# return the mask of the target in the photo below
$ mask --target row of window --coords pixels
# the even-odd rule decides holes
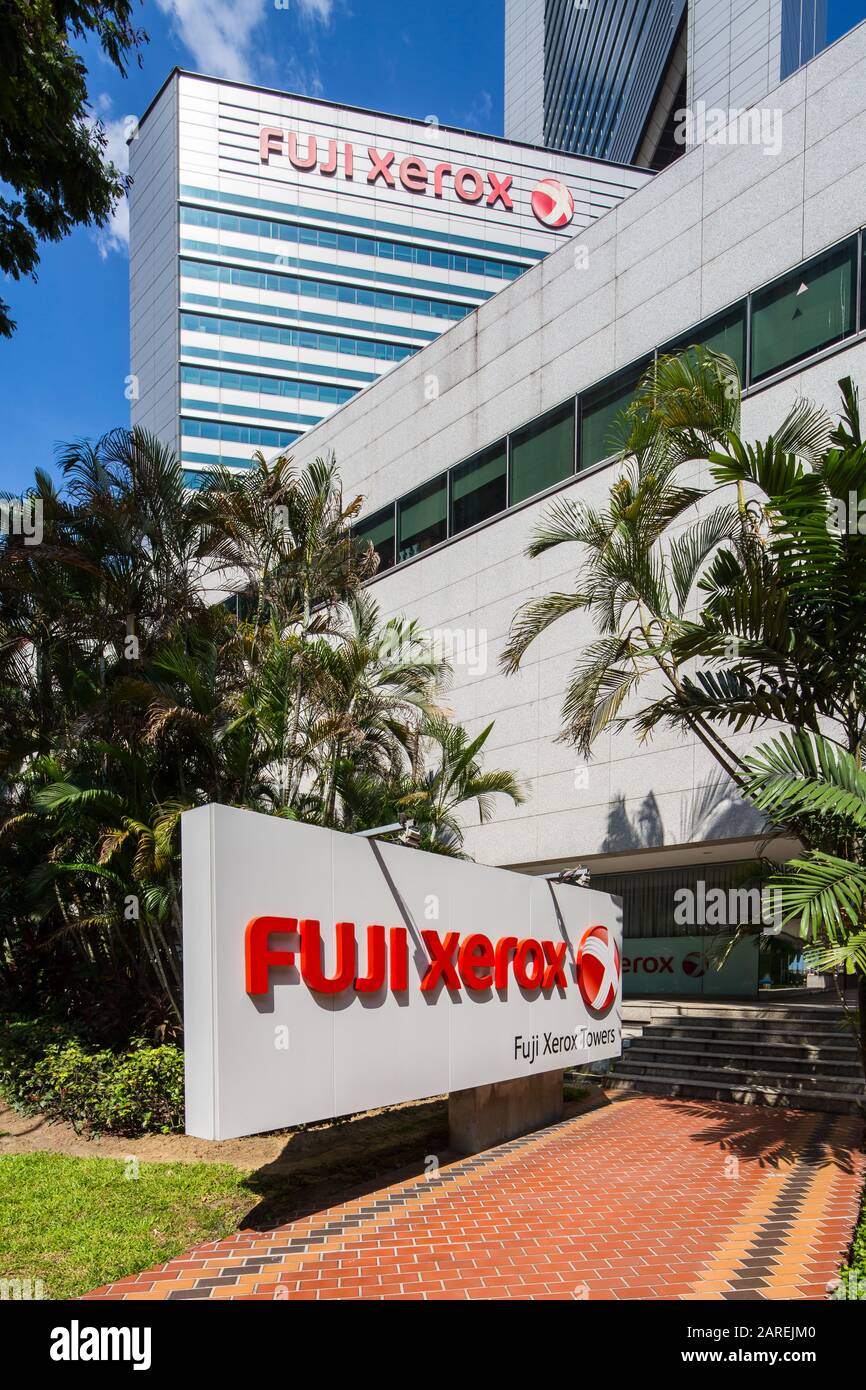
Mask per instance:
[[[215,255],[228,261],[251,261],[263,265],[278,267],[285,272],[304,274],[337,273],[343,269],[338,265],[291,256],[284,252],[276,253],[222,243],[218,245],[211,242],[181,238],[179,251],[211,257]],[[484,302],[493,297],[493,290],[444,283],[412,276],[396,275],[381,271],[354,266],[345,270],[356,280],[386,288],[392,286],[402,289],[429,291],[435,293],[448,291],[460,293],[478,303]]]
[[[368,372],[303,361],[299,358],[294,360],[276,359],[253,354],[231,352],[224,349],[211,349],[195,347],[182,343],[181,352],[184,358],[195,358],[222,363],[233,363],[244,367],[269,368],[282,372],[289,372],[312,376],[324,376],[332,378],[347,378],[367,385],[378,379],[380,373]]]
[[[248,196],[185,185],[180,185],[180,196],[276,213],[280,216],[310,217],[310,208]],[[542,261],[547,253],[539,249],[527,247],[516,248],[512,245],[427,228],[422,232],[425,240],[456,246],[466,247],[485,255],[489,253],[500,254],[509,257],[517,254],[531,262]],[[401,237],[419,234],[416,229],[384,221],[380,218],[373,219],[317,208],[314,213],[318,221],[364,228],[377,234],[388,233]]]
[[[401,337],[424,340],[424,344],[433,341],[439,336],[439,332],[415,327],[409,328],[392,324],[385,324],[315,313],[308,310],[296,309],[274,304],[254,305],[249,302],[184,292],[180,298],[181,304],[220,311],[233,311],[246,314],[255,309],[260,313],[298,323],[313,323],[335,328],[369,332],[382,332],[391,337]]]
[[[214,387],[222,389],[272,394],[304,400],[310,400],[333,405],[340,405],[351,399],[360,388],[332,386],[269,376],[261,376],[224,370],[182,366],[180,379],[183,384]]]
[[[303,348],[311,350],[374,358],[395,362],[404,360],[418,349],[402,344],[294,329],[284,329],[279,326],[207,315],[181,313],[181,328],[189,331],[238,338],[292,348]]]
[[[272,429],[228,424],[185,418],[181,418],[181,434],[190,437],[223,441],[259,447],[272,447],[283,448],[295,443],[300,436],[300,432],[290,432]]]
[[[356,534],[372,542],[380,557],[380,572],[464,531],[614,455],[621,445],[621,416],[634,397],[639,380],[656,356],[702,346],[731,356],[746,388],[758,383],[857,332],[866,322],[866,307],[856,301],[858,257],[866,255],[866,238],[858,234],[802,265],[602,381],[576,397],[357,523]]]
[[[449,301],[396,294],[326,281],[320,281],[287,275],[252,271],[238,267],[181,259],[180,274],[191,279],[205,280],[277,293],[323,299],[410,314],[454,320],[460,320],[475,307]]]
[[[432,250],[414,244],[390,241],[363,235],[353,235],[300,224],[272,221],[245,215],[226,214],[195,207],[181,206],[180,217],[182,223],[242,234],[356,254],[506,280],[516,279],[527,267],[523,265],[463,255],[453,252]]]
[[[194,410],[209,414],[224,415],[259,420],[270,420],[307,429],[321,423],[323,415],[313,416],[256,407],[245,407],[230,403],[225,403],[203,400],[181,396],[181,411]]]

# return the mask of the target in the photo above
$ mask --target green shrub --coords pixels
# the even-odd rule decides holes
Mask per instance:
[[[26,1111],[39,1109],[34,1068],[52,1045],[65,1044],[73,1040],[72,1030],[65,1025],[40,1019],[10,1018],[0,1021],[0,1094],[12,1107]]]
[[[866,1301],[866,1187],[864,1187],[863,1203],[858,1226],[852,1246],[850,1263],[845,1265],[841,1272],[841,1282],[833,1297]]]
[[[51,1119],[69,1121],[75,1128],[131,1136],[145,1132],[167,1133],[182,1130],[184,1101],[183,1052],[173,1045],[151,1046],[140,1040],[133,1043],[129,1051],[119,1054],[106,1049],[92,1050],[62,1027],[37,1021],[15,1020],[0,1027],[0,1093],[9,1103],[21,1109],[41,1112]]]
[[[182,1050],[172,1045],[151,1047],[141,1043],[136,1049],[118,1058],[107,1084],[106,1127],[118,1133],[128,1134],[140,1131],[166,1133],[184,1130],[184,1059]]]

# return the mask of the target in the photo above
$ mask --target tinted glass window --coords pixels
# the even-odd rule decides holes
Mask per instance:
[[[398,558],[402,561],[422,552],[446,538],[447,534],[447,475],[442,475],[402,498],[398,504],[399,545]]]
[[[810,261],[752,297],[751,380],[757,381],[842,338],[855,328],[856,237],[841,246]]]
[[[570,403],[535,422],[512,436],[510,501],[515,504],[540,492],[571,475],[574,471],[575,428],[574,423],[574,402]]]
[[[359,539],[371,542],[380,558],[379,573],[393,566],[395,559],[395,524],[394,509],[393,505],[382,509],[357,523],[355,533]]]
[[[659,348],[659,355],[668,355],[682,352],[693,346],[700,346],[731,357],[735,363],[742,383],[745,373],[746,318],[746,302],[742,301],[732,309],[692,328],[686,333]]]
[[[614,374],[581,396],[581,435],[580,468],[584,469],[613,456],[621,446],[617,431],[622,413],[632,401],[640,378],[653,359],[647,358]]]
[[[503,441],[456,467],[451,473],[451,533],[456,534],[502,511],[507,506],[507,443]]]

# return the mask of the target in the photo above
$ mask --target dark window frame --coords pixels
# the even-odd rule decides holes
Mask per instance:
[[[750,297],[751,309],[749,323],[750,336],[749,353],[749,385],[758,385],[810,358],[857,334],[859,330],[859,307],[857,301],[858,268],[857,262],[861,236],[859,232],[829,247],[795,266],[766,284],[751,292]],[[755,320],[761,309],[760,300],[762,296],[769,296],[786,282],[793,282],[807,274],[810,269],[835,256],[842,256],[846,249],[851,259],[852,282],[851,289],[851,327],[829,338],[817,346],[813,346],[758,374],[754,374],[755,344]]]
[[[415,487],[396,500],[396,545],[397,563],[403,563],[442,543],[449,538],[449,521],[448,508],[449,492],[448,469]],[[402,512],[420,493],[433,492],[443,485],[445,497],[444,518],[444,534],[437,540],[408,556],[401,555],[404,543],[402,531]]]
[[[593,397],[611,389],[615,380],[636,372],[635,383],[659,355],[685,351],[694,344],[688,338],[711,331],[714,326],[741,311],[744,316],[744,368],[741,387],[745,396],[755,388],[770,385],[775,377],[791,371],[804,362],[834,352],[840,345],[866,334],[866,224],[856,232],[827,247],[767,283],[756,288],[643,355],[597,381],[556,406],[546,410],[499,439],[468,455],[430,480],[393,499],[395,542],[394,569],[415,559],[426,550],[400,560],[399,555],[399,521],[401,505],[425,487],[446,480],[445,535],[430,550],[488,524],[506,514],[564,486],[572,478],[610,463],[613,454],[585,465],[583,458],[583,426],[587,405],[594,404]],[[853,248],[852,328],[817,348],[810,349],[780,367],[756,377],[752,374],[754,302],[760,295],[806,271],[811,265],[844,250],[847,245]],[[556,482],[515,501],[513,486],[513,455],[515,440],[571,408],[573,412],[574,444],[572,471]],[[506,504],[501,510],[459,531],[453,527],[453,475],[462,467],[503,446],[506,454]]]
[[[577,396],[572,396],[551,409],[545,411],[508,434],[508,479],[507,494],[509,507],[517,506],[558,486],[577,474],[578,450],[577,427]],[[555,425],[560,415],[564,421],[571,412],[572,434],[571,466],[569,471],[562,477],[544,485],[514,500],[514,454],[515,446],[523,442],[523,436],[536,435]]]

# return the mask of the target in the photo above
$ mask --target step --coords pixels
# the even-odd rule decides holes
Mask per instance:
[[[659,1037],[672,1039],[686,1035],[696,1038],[703,1037],[722,1041],[735,1039],[755,1045],[797,1043],[806,1040],[821,1045],[849,1045],[856,1050],[856,1042],[849,1029],[820,1029],[812,1027],[804,1029],[797,1026],[790,1028],[769,1027],[755,1028],[737,1027],[689,1021],[681,1026],[665,1023],[657,1023],[645,1027],[641,1036],[646,1036],[650,1033]]]
[[[748,1005],[731,1005],[709,1001],[692,1004],[680,1002],[668,1004],[651,1000],[641,1004],[624,1000],[622,1008],[623,1021],[641,1021],[646,1023],[664,1018],[702,1018],[740,1020],[800,1022],[819,1022],[823,1019],[832,1021],[845,1016],[841,1006],[819,1005],[778,1006]]]
[[[662,1080],[657,1078],[630,1078],[611,1075],[603,1078],[601,1082],[605,1090],[625,1090],[658,1095],[668,1098],[680,1096],[684,1099],[708,1099],[746,1104],[836,1113],[862,1113],[862,1107],[857,1100],[834,1092],[801,1091],[791,1092],[766,1085],[743,1087],[735,1083],[723,1083],[707,1079],[699,1081],[676,1076]],[[581,1076],[582,1081],[599,1083],[599,1077]]]
[[[774,1031],[803,1031],[829,1033],[845,1029],[851,1033],[851,1028],[844,1015],[825,1012],[815,1017],[791,1018],[780,1016],[765,1018],[757,1015],[735,1016],[724,1014],[709,1014],[657,1015],[651,1020],[622,1019],[625,1026],[660,1027],[680,1028],[687,1027],[713,1027],[730,1031],[744,1029],[757,1032]]]
[[[736,1036],[721,1038],[703,1036],[684,1031],[670,1036],[653,1027],[638,1037],[624,1038],[630,1048],[668,1048],[672,1050],[717,1056],[757,1055],[763,1057],[810,1061],[822,1057],[835,1064],[860,1066],[859,1052],[853,1042],[847,1045],[842,1042],[827,1043],[750,1041]]]
[[[864,1085],[863,1072],[858,1062],[837,1062],[822,1055],[803,1061],[797,1059],[774,1057],[752,1053],[729,1055],[698,1053],[684,1049],[655,1048],[633,1045],[624,1050],[622,1060],[630,1066],[639,1065],[663,1066],[680,1064],[690,1070],[699,1067],[704,1070],[745,1070],[750,1073],[795,1076],[832,1076]]]
[[[699,1081],[704,1078],[714,1081],[717,1077],[723,1084],[740,1082],[746,1087],[766,1085],[791,1091],[815,1091],[835,1092],[856,1097],[864,1094],[863,1076],[844,1077],[822,1073],[809,1074],[774,1071],[771,1075],[762,1069],[738,1065],[704,1067],[691,1065],[681,1059],[668,1062],[643,1061],[628,1055],[615,1061],[613,1074],[622,1077],[652,1077],[664,1080],[674,1076]]]

